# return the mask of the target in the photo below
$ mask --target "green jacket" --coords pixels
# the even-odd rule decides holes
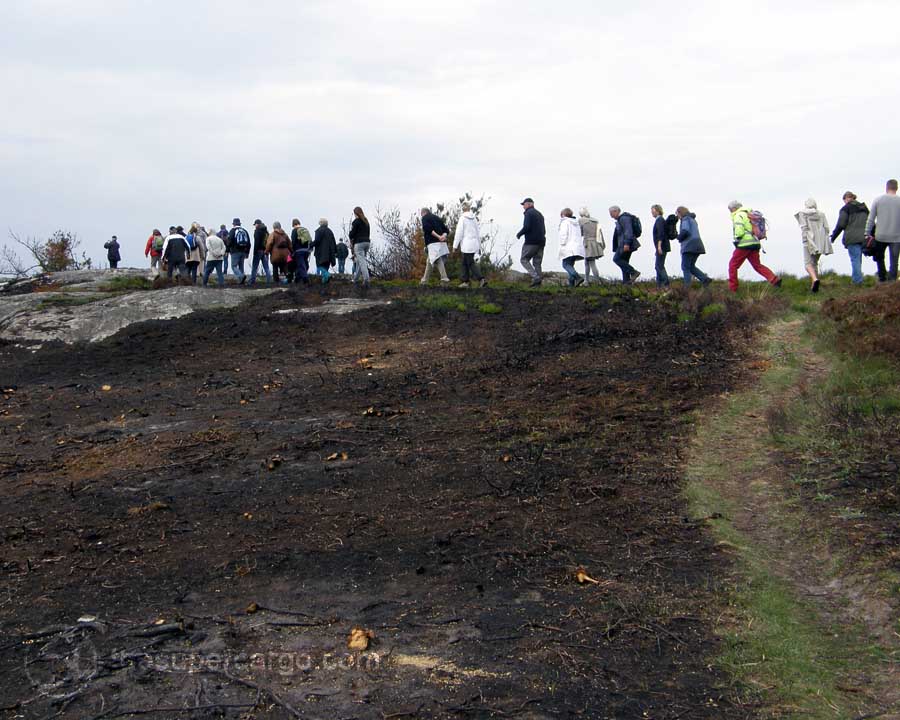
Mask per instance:
[[[741,207],[732,213],[734,244],[737,248],[746,250],[761,249],[761,244],[753,234],[753,228],[749,216],[750,208]]]

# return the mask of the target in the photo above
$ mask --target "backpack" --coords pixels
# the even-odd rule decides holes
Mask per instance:
[[[297,233],[298,237],[301,247],[308,248],[312,243],[312,238],[310,233],[308,229],[304,227],[300,226]]]
[[[185,241],[187,246],[189,250],[193,251],[196,246],[194,234],[191,233],[186,236]]]
[[[163,248],[165,243],[165,239],[160,234],[154,237],[152,248],[155,252],[161,252]]]
[[[748,213],[748,217],[752,227],[752,235],[758,240],[762,240],[767,239],[767,222],[765,217],[761,211],[755,210],[750,210]]]
[[[641,237],[642,233],[642,225],[639,217],[633,215],[631,216],[632,220],[633,234],[636,239]]]
[[[240,251],[249,250],[251,243],[249,233],[242,227],[237,227],[235,231],[234,240],[235,247]]]
[[[674,214],[670,214],[665,220],[665,234],[667,239],[672,240],[676,240],[678,237],[678,217]]]

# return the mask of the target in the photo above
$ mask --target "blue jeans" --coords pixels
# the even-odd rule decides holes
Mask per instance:
[[[254,253],[249,283],[251,286],[255,283],[260,262],[261,262],[266,276],[267,285],[271,283],[272,279],[269,262],[269,255],[261,251],[261,253]]]
[[[562,265],[568,276],[568,285],[573,286],[581,279],[574,266],[575,261],[582,259],[581,256],[570,256],[562,260]]]
[[[337,262],[338,264],[338,273],[340,274],[344,274],[345,270],[345,265],[346,259],[344,258],[338,258]]]
[[[699,257],[699,253],[682,253],[681,264],[683,276],[683,280],[686,287],[691,285],[692,280],[692,276],[697,278],[702,284],[708,284],[711,280],[703,271],[695,266]]]
[[[631,284],[631,278],[637,271],[630,265],[629,261],[633,251],[625,252],[621,250],[616,251],[613,257],[613,262],[621,269],[623,276],[623,283],[627,284]]]
[[[862,271],[862,254],[863,244],[849,244],[847,248],[851,263],[851,275],[853,284],[862,284],[864,279]]]
[[[323,266],[319,266],[316,273],[322,277],[322,284],[324,285],[328,283],[330,278],[330,274],[329,269]]]
[[[229,254],[230,253],[226,252],[223,258],[222,262],[222,266],[223,274],[227,277],[228,271]]]
[[[207,286],[209,278],[213,270],[215,270],[217,275],[217,279],[219,287],[224,287],[223,260],[218,260],[216,261],[206,261],[204,269],[202,282],[203,286]]]
[[[295,277],[295,282],[298,283],[303,282],[308,283],[309,249],[299,249],[294,254],[294,258],[296,266]]]
[[[231,265],[233,273],[240,283],[243,283],[246,278],[246,275],[244,271],[244,262],[247,257],[247,253],[235,251],[231,253]]]
[[[666,258],[668,253],[664,253],[662,254],[657,254],[655,260],[656,281],[658,287],[668,287],[670,284],[670,280],[665,267]]]

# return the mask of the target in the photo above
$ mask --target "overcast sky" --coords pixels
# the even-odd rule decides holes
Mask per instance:
[[[205,224],[300,218],[308,225],[325,215],[337,229],[355,206],[397,205],[405,212],[470,191],[492,197],[485,214],[510,236],[520,228],[522,197],[533,196],[548,220],[548,268],[558,269],[556,227],[560,208],[588,205],[611,236],[607,207],[616,203],[650,223],[649,206],[658,202],[669,212],[682,203],[695,210],[709,253],[699,264],[711,274],[723,276],[731,250],[727,203],[734,198],[765,211],[772,225],[766,261],[775,269],[803,273],[799,232],[792,214],[812,195],[833,224],[847,188],[869,203],[900,170],[897,118],[900,114],[900,3],[807,1],[726,3],[586,0],[566,2],[385,0],[380,3],[345,0],[1,0],[0,5],[0,61],[6,105],[0,121],[0,217],[3,229],[42,237],[62,227],[79,233],[93,258],[106,260],[101,244],[113,233],[121,239],[125,266],[143,264],[143,247],[151,228],[199,221]],[[652,274],[652,250],[647,246],[634,257],[646,277]],[[842,246],[823,264],[847,272],[850,266]],[[618,274],[609,257],[600,262],[604,275]]]

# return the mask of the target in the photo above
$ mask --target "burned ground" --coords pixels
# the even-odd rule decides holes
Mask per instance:
[[[725,563],[702,525],[689,521],[680,494],[683,454],[696,410],[733,384],[751,322],[737,304],[687,320],[673,304],[629,295],[485,291],[502,313],[430,309],[417,291],[379,289],[371,294],[392,303],[343,316],[274,312],[321,303],[319,296],[285,292],[239,308],[135,326],[100,344],[38,351],[1,346],[2,590],[0,594],[0,704],[11,717],[122,718],[137,710],[161,717],[347,718],[454,717],[727,718],[747,715],[708,664],[717,647],[708,617]],[[355,626],[374,634],[366,651],[347,649],[347,637]],[[590,579],[575,580],[581,566]]]

